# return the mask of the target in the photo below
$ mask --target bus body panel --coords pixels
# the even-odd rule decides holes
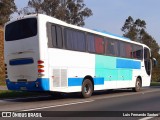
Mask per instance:
[[[38,50],[37,43],[38,45],[38,41],[37,37],[32,37],[34,38],[31,38],[23,40],[11,42],[9,43],[10,42],[5,43],[7,47],[5,47],[5,63],[7,64],[8,70],[8,74],[10,81],[15,82],[17,82],[17,80],[26,79],[28,80],[26,81],[35,81],[37,78],[37,64],[36,60],[39,58],[37,58]],[[12,47],[12,46],[16,46],[17,47]],[[36,48],[37,46],[37,49]]]

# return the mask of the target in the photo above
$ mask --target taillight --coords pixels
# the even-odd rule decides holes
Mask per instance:
[[[41,60],[38,60],[37,63],[39,64],[43,64],[45,62]]]
[[[43,77],[45,75],[41,73],[45,72],[44,67],[44,61],[40,60],[37,61],[38,65],[37,67],[38,69],[38,77]]]
[[[45,71],[42,69],[38,69],[38,73],[41,73]]]

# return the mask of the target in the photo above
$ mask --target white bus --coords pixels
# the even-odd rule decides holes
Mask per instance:
[[[103,33],[88,29],[68,24],[52,17],[45,15],[39,14],[37,15],[31,15],[6,23],[5,28],[5,38],[4,42],[5,48],[5,55],[6,77],[6,83],[9,90],[41,91],[63,92],[67,93],[76,92],[81,92],[83,97],[90,97],[94,91],[101,90],[125,88],[132,88],[136,91],[140,91],[141,87],[150,86],[152,68],[151,57],[151,51],[146,45],[135,42],[123,37],[119,37],[109,34]]]

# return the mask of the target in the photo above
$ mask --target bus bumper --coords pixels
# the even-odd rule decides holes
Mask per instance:
[[[16,90],[31,91],[49,91],[49,79],[47,78],[39,78],[35,81],[31,82],[12,82],[8,79],[6,79],[6,83],[9,90]]]

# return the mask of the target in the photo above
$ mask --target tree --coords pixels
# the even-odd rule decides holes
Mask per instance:
[[[68,23],[80,26],[84,26],[85,24],[84,22],[85,18],[89,17],[93,14],[92,13],[91,9],[87,8],[83,1],[84,0],[30,0],[28,3],[28,7],[23,10],[19,13],[28,14],[37,13],[48,14],[46,15],[52,16],[56,18],[64,21]]]
[[[8,22],[10,18],[10,15],[16,11],[17,9],[15,5],[14,0],[0,0],[0,26],[3,26],[5,22],[6,24],[7,20]]]
[[[134,21],[134,20],[130,15],[126,20],[122,28],[120,29],[124,32],[123,36],[127,37],[134,41],[140,42],[150,47],[151,48],[151,52],[152,56],[153,57],[157,59],[158,63],[160,63],[160,56],[159,52],[160,48],[158,44],[154,38],[146,32],[146,22],[144,20],[138,19]],[[153,69],[153,71],[152,80],[156,80],[160,79],[160,68],[157,67]]]
[[[152,52],[158,53],[160,48],[158,44],[154,38],[146,32],[146,22],[143,20],[138,19],[134,21],[132,17],[130,15],[126,20],[122,28],[120,29],[124,32],[123,36],[130,38],[131,40],[143,43],[150,47],[152,50]]]
[[[124,36],[127,37],[134,41],[141,42],[143,41],[141,41],[142,35],[142,34],[145,30],[146,26],[146,22],[143,20],[137,19],[135,22],[131,16],[129,16],[127,20],[126,18],[126,20],[123,27],[121,29],[124,33],[123,37]]]

